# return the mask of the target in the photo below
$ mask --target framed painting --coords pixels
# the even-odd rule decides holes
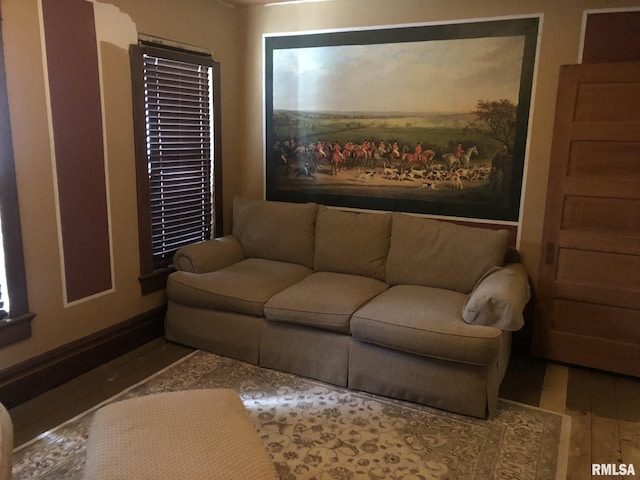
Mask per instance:
[[[538,35],[538,17],[528,17],[457,23],[265,36],[265,164],[266,199],[297,202],[313,201],[327,205],[512,222],[518,221]]]

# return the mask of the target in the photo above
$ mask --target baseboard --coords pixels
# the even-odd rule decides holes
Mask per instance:
[[[167,306],[162,306],[103,330],[8,368],[0,373],[0,401],[7,408],[11,408],[50,389],[55,387],[134,349],[164,334],[164,317]]]

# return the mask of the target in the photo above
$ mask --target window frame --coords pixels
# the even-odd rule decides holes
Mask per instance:
[[[29,338],[31,334],[31,321],[35,315],[29,312],[29,308],[19,207],[16,176],[11,129],[4,57],[4,48],[1,25],[0,26],[0,212],[3,244],[7,285],[3,288],[10,301],[9,316],[0,321],[0,347],[5,346]]]
[[[141,41],[138,45],[130,45],[130,55],[132,82],[134,133],[137,195],[140,266],[140,274],[139,279],[143,295],[166,288],[166,278],[174,269],[172,265],[160,268],[154,266],[152,247],[152,237],[149,178],[148,173],[148,161],[146,148],[146,110],[145,106],[143,56],[144,54],[192,63],[199,63],[210,65],[212,70],[213,123],[212,142],[212,230],[211,237],[222,236],[222,182],[221,147],[220,64],[209,55],[145,41]]]

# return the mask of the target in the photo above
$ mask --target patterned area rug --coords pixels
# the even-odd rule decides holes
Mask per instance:
[[[557,479],[565,476],[571,418],[516,403],[500,400],[496,416],[488,421],[453,414],[422,406],[349,390],[289,374],[261,368],[205,352],[197,351],[106,402],[161,392],[191,389],[229,387],[239,392],[254,424],[282,480],[305,479],[321,480],[374,479],[398,480],[437,479]],[[14,450],[13,479],[80,479],[85,458],[85,446],[88,427],[98,406]]]

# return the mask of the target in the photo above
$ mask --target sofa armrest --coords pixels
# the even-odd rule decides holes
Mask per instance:
[[[240,243],[236,237],[232,235],[222,237],[189,245],[178,249],[173,258],[173,263],[175,268],[180,271],[185,271],[195,273],[205,273],[221,269],[243,260],[245,257],[243,249]]]
[[[520,263],[513,263],[503,267],[493,268],[478,281],[469,295],[463,308],[463,320],[469,324],[492,326],[507,331],[516,331],[524,326],[523,310],[531,296],[529,279],[525,269]]]

